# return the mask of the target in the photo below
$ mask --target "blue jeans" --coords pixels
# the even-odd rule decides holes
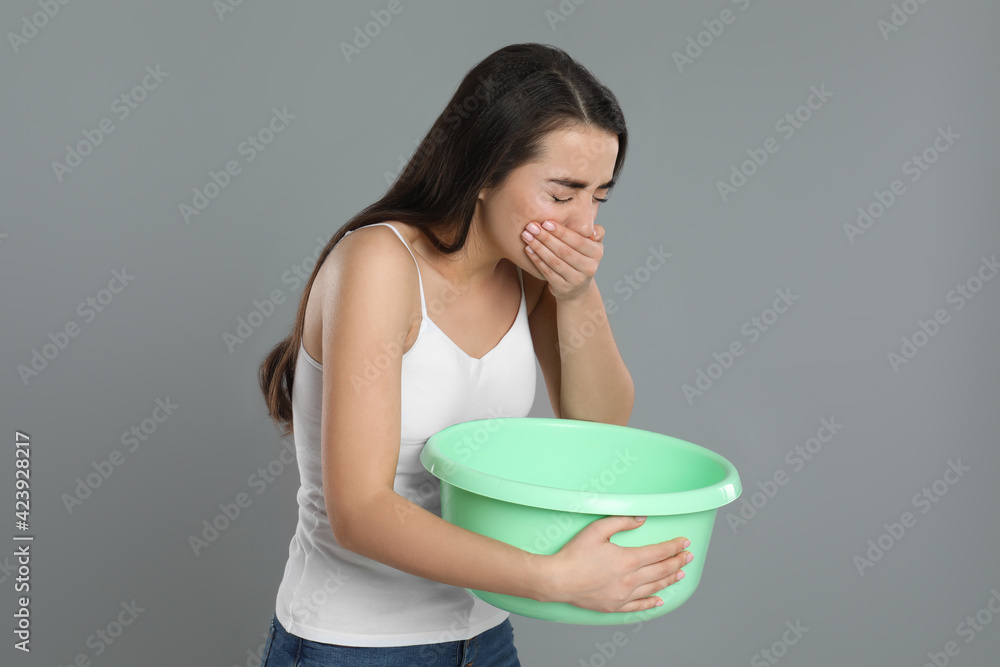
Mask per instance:
[[[273,615],[269,635],[263,650],[261,667],[521,667],[513,641],[513,628],[508,618],[502,623],[470,639],[438,643],[390,647],[354,647],[322,643],[301,638],[288,632]]]

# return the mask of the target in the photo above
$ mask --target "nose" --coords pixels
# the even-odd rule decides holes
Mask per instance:
[[[574,215],[570,216],[563,221],[563,224],[582,236],[589,238],[594,235],[594,224],[598,217],[592,213],[581,215]]]
[[[562,220],[562,224],[572,229],[583,236],[589,238],[593,235],[595,227],[597,208],[595,203],[593,208],[589,210],[582,210],[574,211]]]

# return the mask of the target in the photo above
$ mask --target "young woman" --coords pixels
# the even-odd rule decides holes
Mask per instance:
[[[294,437],[300,477],[298,518],[263,655],[263,667],[302,665],[519,665],[507,613],[469,594],[467,587],[609,612],[647,610],[660,601],[653,594],[678,580],[688,557],[684,538],[642,547],[619,547],[608,540],[614,533],[641,526],[641,518],[614,515],[593,522],[553,555],[537,555],[455,526],[441,519],[439,483],[418,461],[421,449],[431,435],[452,424],[478,419],[527,416],[534,400],[537,357],[555,416],[626,425],[633,406],[633,383],[614,341],[594,276],[603,253],[603,228],[595,223],[598,209],[618,179],[626,152],[627,132],[618,100],[593,75],[559,48],[531,43],[503,47],[470,70],[419,148],[385,195],[345,224],[323,250],[304,290],[292,334],[269,353],[260,368],[260,380],[271,417]]]

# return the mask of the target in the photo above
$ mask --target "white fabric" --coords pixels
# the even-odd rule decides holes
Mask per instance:
[[[298,519],[276,600],[275,615],[287,631],[307,640],[349,646],[402,646],[468,639],[503,622],[510,614],[481,600],[462,588],[419,577],[344,549],[336,541],[329,523],[323,491],[321,461],[322,367],[300,345],[292,393],[294,438],[301,485],[297,494]],[[402,358],[401,397],[401,442],[394,491],[440,517],[440,480],[425,470],[418,457],[429,436],[450,425],[477,419],[527,416],[534,401],[536,378],[535,358],[529,330],[521,269],[517,269],[522,291],[517,319],[502,340],[480,360],[467,355],[429,319],[420,279],[422,319],[417,340]],[[405,238],[389,223],[374,223],[389,226],[406,245]]]

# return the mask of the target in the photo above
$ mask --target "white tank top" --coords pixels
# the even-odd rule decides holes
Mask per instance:
[[[322,365],[299,346],[292,393],[293,428],[300,485],[297,495],[298,519],[276,600],[275,615],[287,631],[310,641],[348,646],[403,646],[468,639],[503,622],[510,613],[486,603],[462,588],[419,577],[344,549],[336,541],[328,518],[323,491],[321,460]],[[520,266],[521,300],[515,322],[500,342],[480,359],[467,355],[429,319],[418,264],[422,318],[416,341],[402,357],[401,396],[401,439],[394,491],[440,517],[440,481],[424,469],[418,457],[429,436],[453,424],[479,419],[528,416],[535,397],[536,369]],[[389,223],[373,223],[389,226],[414,256],[402,235]]]

